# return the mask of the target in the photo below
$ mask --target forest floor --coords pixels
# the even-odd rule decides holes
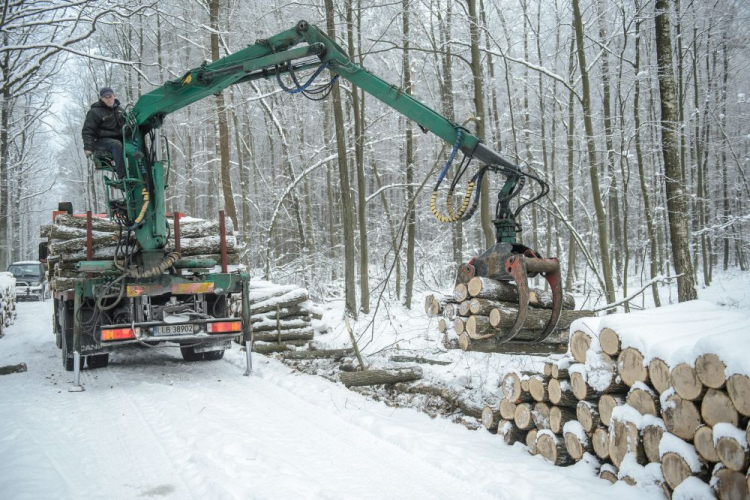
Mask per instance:
[[[661,498],[658,490],[604,482],[596,477],[593,464],[582,462],[567,468],[553,467],[538,456],[530,456],[519,443],[511,447],[483,429],[471,430],[446,418],[432,418],[412,408],[392,408],[323,378],[305,374],[272,358],[255,355],[253,376],[243,377],[245,354],[234,348],[220,361],[184,364],[177,348],[138,348],[113,354],[108,368],[82,371],[83,393],[67,392],[73,376],[62,368],[51,327],[52,303],[19,303],[17,321],[0,341],[0,366],[25,362],[29,371],[0,377],[0,396],[3,431],[0,435],[0,486],[4,498],[296,498],[505,498],[510,499]],[[439,353],[435,327],[416,306],[413,313],[391,305],[369,316],[378,318],[372,331],[366,329],[367,316],[354,326],[367,353],[415,350],[455,361],[449,366],[435,368],[432,376],[451,380],[456,387],[495,387],[499,371],[540,361],[529,356],[482,355],[457,351]],[[729,276],[698,292],[702,299],[750,311],[750,287],[743,276]],[[346,345],[346,330],[338,322],[340,308],[334,303],[324,318],[332,327],[320,340],[329,346]]]

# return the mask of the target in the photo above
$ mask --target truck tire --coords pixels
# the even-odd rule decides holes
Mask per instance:
[[[90,355],[87,358],[87,363],[89,368],[92,369],[103,368],[108,366],[109,358],[109,353],[102,353],[104,354]]]
[[[210,361],[219,360],[223,358],[225,350],[221,349],[223,350],[211,351],[204,353],[204,356],[205,360]]]
[[[194,345],[189,347],[180,347],[183,359],[189,362],[200,361],[204,359],[204,353],[199,353],[194,351]]]

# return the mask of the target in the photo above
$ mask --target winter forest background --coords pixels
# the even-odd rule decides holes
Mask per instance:
[[[662,150],[672,136],[678,164],[673,184],[686,203],[687,245],[694,286],[710,285],[713,272],[750,267],[750,56],[750,5],[742,0],[677,1],[617,0],[375,0],[314,0],[308,3],[224,0],[101,1],[86,0],[6,0],[0,14],[0,268],[15,260],[36,258],[40,224],[48,223],[59,201],[72,201],[76,212],[105,210],[101,179],[84,157],[80,134],[83,118],[101,86],[112,86],[123,105],[190,69],[290,28],[303,18],[331,32],[356,62],[478,134],[499,153],[549,181],[551,194],[523,212],[523,243],[561,261],[567,289],[588,294],[595,305],[628,295],[653,279],[675,275],[667,205],[667,171]],[[350,309],[367,311],[381,295],[411,303],[414,290],[451,287],[457,265],[484,251],[494,240],[491,218],[501,178],[492,177],[488,202],[470,222],[448,226],[435,221],[427,206],[437,169],[445,162],[450,147],[343,80],[327,100],[316,102],[282,92],[273,79],[234,87],[171,115],[162,131],[168,142],[173,168],[169,182],[167,209],[213,219],[225,208],[246,244],[243,258],[256,276],[306,285],[315,299],[345,295]],[[669,14],[677,123],[674,136],[662,134],[662,99],[657,68],[656,15],[666,9]],[[337,136],[344,139],[345,162],[337,158]],[[333,115],[338,105],[343,111],[343,125]],[[522,195],[531,197],[535,190],[530,181]]]

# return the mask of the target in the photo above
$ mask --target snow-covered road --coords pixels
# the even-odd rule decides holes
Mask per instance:
[[[82,371],[83,393],[68,393],[72,374],[63,370],[51,330],[51,303],[20,303],[18,320],[0,341],[0,365],[27,362],[28,372],[0,377],[0,496],[5,499],[28,498],[274,498],[501,498],[506,499],[659,498],[658,493],[620,484],[613,486],[594,477],[592,466],[582,463],[570,468],[556,468],[529,454],[519,445],[508,447],[486,431],[475,431],[407,409],[394,410],[320,378],[296,373],[277,361],[255,356],[255,375],[243,378],[244,358],[236,348],[219,361],[184,364],[177,349],[140,349],[113,355],[109,368]]]

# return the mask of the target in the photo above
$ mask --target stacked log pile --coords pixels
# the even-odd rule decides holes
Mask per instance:
[[[4,329],[8,327],[14,323],[16,318],[15,285],[16,281],[12,274],[8,272],[2,272],[0,275],[0,337],[2,337]]]
[[[629,484],[650,483],[658,486],[668,495],[684,498],[750,499],[750,431],[747,426],[750,415],[750,333],[745,315],[726,311],[706,303],[696,301],[641,313],[586,319],[572,324],[568,356],[546,365],[543,373],[508,373],[501,384],[504,396],[498,409],[503,419],[497,429],[506,442],[525,442],[531,454],[540,454],[557,465],[566,466],[581,460],[587,452],[596,456],[601,463],[600,476],[613,482],[620,480]]]
[[[322,315],[321,311],[313,305],[309,299],[308,290],[294,285],[279,285],[260,280],[250,280],[250,291],[251,319],[253,327],[253,350],[263,354],[288,350],[291,345],[297,347],[307,345],[313,338],[315,331],[312,325],[312,319],[320,319]],[[234,302],[235,307],[234,314],[241,314],[241,301]]]
[[[481,277],[474,277],[466,283],[459,283],[455,287],[452,295],[428,295],[425,300],[425,312],[428,317],[438,317],[438,331],[443,335],[446,348],[460,348],[465,351],[535,354],[564,353],[567,347],[569,327],[575,319],[594,316],[591,311],[576,311],[573,297],[565,294],[562,313],[555,332],[543,342],[527,342],[538,338],[550,317],[552,304],[551,293],[536,289],[530,289],[529,309],[522,329],[511,342],[498,341],[513,327],[518,311],[518,293],[516,285]]]
[[[48,238],[48,267],[51,290],[63,290],[71,288],[75,285],[75,280],[83,276],[75,270],[76,263],[86,259],[86,218],[62,214],[56,217],[54,223],[40,227],[40,236]],[[198,259],[212,259],[219,265],[221,261],[221,248],[218,221],[186,217],[180,218],[180,256]],[[116,252],[119,235],[119,225],[107,218],[93,217],[92,222],[92,260],[112,260]],[[226,217],[227,264],[232,265],[239,264],[239,250],[236,238],[233,234],[232,220]],[[174,222],[170,217],[168,221],[170,228],[170,237],[165,251],[175,251]],[[131,236],[131,244],[135,244],[135,239]]]

